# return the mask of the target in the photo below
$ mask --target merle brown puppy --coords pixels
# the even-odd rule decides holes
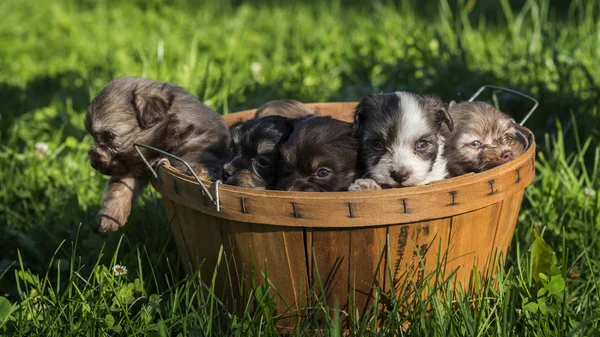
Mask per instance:
[[[90,165],[99,172],[110,177],[104,193],[103,204],[98,216],[99,232],[114,231],[125,224],[137,195],[144,189],[150,178],[149,171],[134,148],[134,143],[139,143],[158,148],[180,157],[187,161],[203,179],[219,179],[221,175],[222,160],[228,155],[229,132],[219,115],[182,88],[173,84],[131,77],[117,79],[109,83],[90,103],[84,125],[96,143],[89,151]],[[151,165],[155,163],[163,156],[150,150],[141,150]],[[171,164],[185,173],[185,167],[181,164],[172,160]]]
[[[327,117],[316,116],[305,118],[295,125],[294,130],[288,139],[281,147],[281,158],[277,186],[278,190],[299,191],[311,191],[322,192],[347,190],[356,177],[357,151],[358,147],[356,139],[353,134],[352,124]]]
[[[306,106],[300,102],[295,100],[285,99],[275,100],[267,102],[258,109],[255,114],[255,118],[260,118],[260,117],[276,115],[291,118],[295,118],[314,115],[316,114],[316,110],[311,109]]]
[[[482,102],[463,102],[450,105],[450,112],[455,124],[455,131],[446,135],[446,154],[448,171],[451,177],[471,172],[477,173],[495,167],[512,160],[526,151],[533,140],[533,136],[530,131],[518,124],[507,115],[501,112],[489,104]]]
[[[277,176],[277,170],[280,158],[279,147],[289,136],[293,130],[293,120],[282,116],[268,116],[250,120],[232,129],[231,151],[233,158],[224,165],[223,172],[224,183],[232,185],[256,189],[274,189]]]

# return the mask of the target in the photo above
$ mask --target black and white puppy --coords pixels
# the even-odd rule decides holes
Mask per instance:
[[[354,127],[360,144],[359,153],[359,163],[366,179],[359,179],[350,186],[349,191],[422,185],[446,178],[448,173],[444,156],[444,138],[441,133],[441,128],[446,127],[451,131],[453,127],[453,122],[441,99],[434,96],[413,94],[408,92],[399,91],[394,93],[373,94],[363,97],[355,109],[354,118]]]
[[[276,182],[277,172],[280,158],[279,145],[289,137],[293,130],[293,120],[282,116],[267,116],[250,120],[232,129],[231,151],[233,158],[223,166],[223,178],[225,184],[257,189],[273,189]]]
[[[346,191],[356,178],[357,149],[358,145],[353,133],[352,124],[328,117],[314,116],[300,119],[295,126],[294,130],[288,139],[281,147],[281,159],[277,184],[277,189],[291,191],[311,191],[315,192]]]

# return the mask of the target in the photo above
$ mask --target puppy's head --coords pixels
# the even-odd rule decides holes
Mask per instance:
[[[300,102],[295,100],[283,99],[281,100],[276,100],[267,102],[258,109],[255,114],[255,118],[274,115],[282,116],[290,118],[296,118],[306,116],[315,115],[317,111],[310,109]]]
[[[336,191],[347,190],[356,177],[357,143],[353,135],[352,124],[326,117],[316,116],[302,119],[295,125],[294,130],[288,139],[281,147],[281,158],[277,184],[277,189],[292,191]]]
[[[495,167],[512,160],[526,151],[533,139],[533,135],[525,128],[518,124],[508,116],[487,103],[479,102],[463,102],[455,105],[450,109],[450,113],[455,122],[456,130],[447,138],[446,155],[451,176],[471,172],[480,172]]]
[[[89,159],[93,168],[106,175],[117,176],[127,174],[140,159],[134,155],[133,143],[141,141],[153,145],[156,138],[162,138],[163,134],[152,129],[165,117],[171,107],[174,97],[173,91],[176,86],[161,82],[157,82],[131,77],[117,79],[111,82],[92,100],[88,108],[85,121],[85,127],[94,139],[95,144],[89,152]]]
[[[250,120],[236,127],[232,131],[231,151],[234,158],[224,165],[223,169],[224,183],[243,187],[259,189],[273,188],[276,181],[277,171],[280,157],[279,152],[279,145],[288,138],[293,129],[292,120],[281,116],[269,116]]]
[[[443,150],[443,137],[439,134],[442,127],[453,130],[453,122],[440,99],[433,96],[423,96],[405,92],[396,92],[383,94],[374,94],[363,97],[355,109],[355,116],[354,126],[357,136],[360,141],[359,160],[366,175],[370,177],[380,185],[387,187],[396,187],[420,185],[426,183],[433,169],[436,161],[440,161]]]

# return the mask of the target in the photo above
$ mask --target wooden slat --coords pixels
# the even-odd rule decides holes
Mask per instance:
[[[375,288],[379,288],[383,289],[384,279],[384,274],[386,266],[386,245],[387,227],[373,227],[371,228],[361,228],[350,231],[350,243],[349,252],[350,256],[349,277],[349,293],[351,303],[363,313],[372,308]]]
[[[349,277],[350,247],[350,234],[349,230],[312,228],[307,230],[308,241],[312,244],[309,254],[312,254],[311,250],[314,250],[314,256],[311,260],[310,267],[310,276],[311,286],[314,290],[314,295],[320,298],[325,296],[327,304],[329,308],[336,308],[336,303],[338,309],[347,311],[347,298],[349,291],[348,283]],[[342,324],[346,324],[346,319],[344,319]],[[322,317],[316,319],[320,319],[322,323]]]
[[[448,253],[445,271],[447,276],[454,270],[458,268],[453,281],[461,283],[465,288],[468,284],[474,266],[476,265],[481,274],[487,269],[493,249],[493,245],[502,204],[498,203],[479,210],[459,215],[452,217],[451,228],[449,239]]]
[[[424,281],[428,275],[436,271],[438,264],[438,259],[443,264],[444,255],[447,250],[447,240],[450,229],[450,219],[440,219],[425,222],[406,225],[389,226],[390,256],[389,268],[391,268],[391,276],[394,281],[390,280],[390,272],[386,272],[386,291],[390,291],[393,282],[395,285],[395,290],[396,296],[398,296],[399,286],[406,285],[408,286],[406,277],[412,275],[412,280],[415,284],[424,286]]]
[[[502,254],[502,257],[505,261],[510,244],[512,240],[521,206],[524,191],[521,191],[504,200],[502,204],[502,210],[499,219],[497,229],[495,236],[494,248],[497,248],[496,258],[500,258],[499,254]],[[492,259],[489,264],[494,267],[498,264],[493,260],[494,252],[492,252]],[[492,274],[496,272],[494,268],[487,273]]]
[[[275,315],[280,315],[286,313],[288,317],[291,311],[296,311],[305,305],[305,294],[301,293],[300,289],[307,289],[308,281],[306,267],[304,263],[304,246],[302,229],[251,224],[229,221],[225,227],[233,247],[236,270],[245,277],[246,285],[252,285],[252,275],[254,270],[254,281],[258,284],[265,284],[267,277],[271,285],[275,286],[276,291],[272,292],[277,304]]]

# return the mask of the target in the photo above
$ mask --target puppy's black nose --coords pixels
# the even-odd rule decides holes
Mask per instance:
[[[509,161],[513,159],[513,155],[512,151],[508,150],[502,151],[501,158],[504,162]]]
[[[228,164],[225,164],[223,168],[223,178],[225,181],[229,178],[234,174],[234,171],[232,166]]]
[[[401,184],[409,178],[409,172],[403,169],[402,170],[392,171],[390,173],[391,176],[396,182]]]

